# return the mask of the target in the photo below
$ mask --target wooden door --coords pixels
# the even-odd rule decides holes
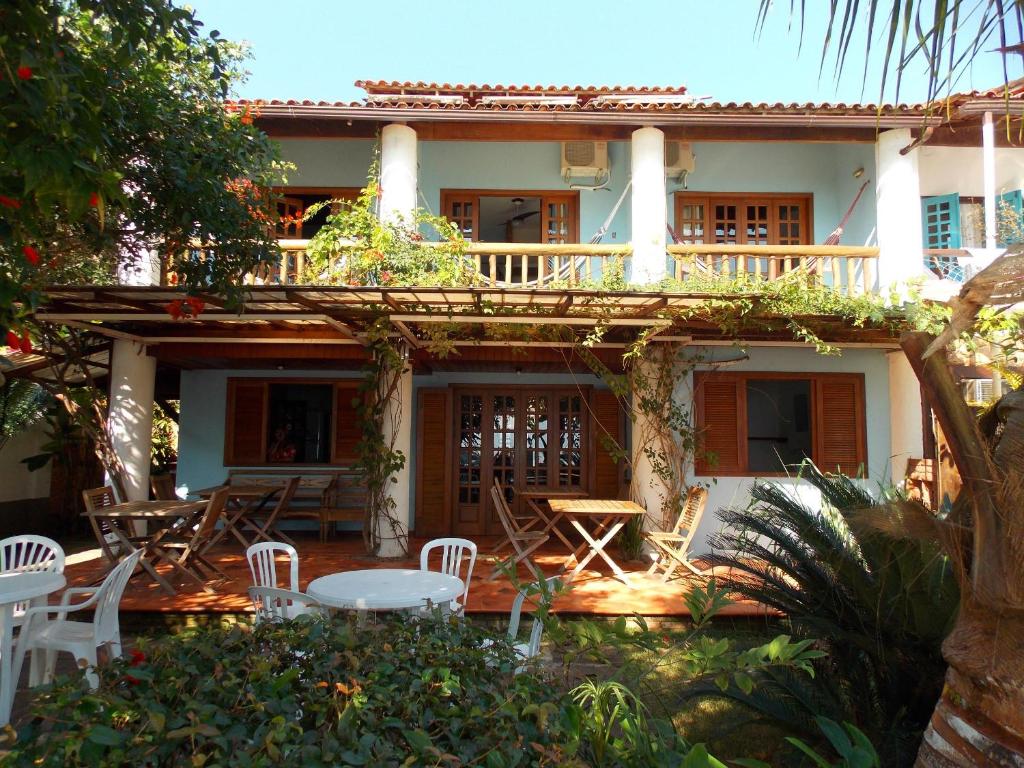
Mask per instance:
[[[577,205],[578,197],[575,193],[543,195],[541,202],[541,239],[543,243],[555,244],[560,243],[578,243],[578,216]]]
[[[460,231],[464,238],[468,241],[474,241],[478,239],[479,223],[479,196],[471,193],[464,193],[456,191],[444,191],[442,195],[442,205],[443,215],[449,219]]]

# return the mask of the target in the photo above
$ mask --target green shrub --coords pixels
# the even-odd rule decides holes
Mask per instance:
[[[100,688],[92,694],[79,679],[63,678],[41,693],[34,706],[34,721],[24,726],[4,764],[56,766],[187,765],[257,766],[266,765],[438,765],[478,763],[486,766],[579,765],[569,728],[577,717],[569,712],[573,703],[531,672],[513,676],[516,661],[510,646],[501,640],[482,648],[486,633],[465,623],[415,622],[397,617],[363,627],[341,618],[334,621],[302,620],[279,625],[209,629],[142,645],[144,655],[103,667]]]

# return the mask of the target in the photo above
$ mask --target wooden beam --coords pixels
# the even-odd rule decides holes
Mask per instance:
[[[408,311],[406,307],[396,300],[386,291],[381,291],[381,296],[384,302],[390,307],[396,311],[404,313]]]
[[[573,295],[568,294],[563,296],[556,306],[554,312],[556,316],[564,317],[571,307],[573,303]]]

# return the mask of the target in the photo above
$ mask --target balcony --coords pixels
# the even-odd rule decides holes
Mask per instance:
[[[753,281],[771,281],[797,270],[803,271],[813,282],[846,295],[857,295],[874,292],[878,248],[845,246],[700,244],[696,245],[671,245],[666,250],[667,276],[683,284],[692,283],[694,290],[700,290],[711,282],[723,279],[745,279]],[[601,288],[602,280],[616,274],[629,278],[632,248],[627,245],[587,244],[532,244],[487,242],[466,244],[466,258],[472,262],[478,285],[495,288]],[[309,240],[284,239],[279,241],[283,257],[276,263],[263,263],[252,272],[247,282],[256,285],[295,285],[306,270],[306,250]]]

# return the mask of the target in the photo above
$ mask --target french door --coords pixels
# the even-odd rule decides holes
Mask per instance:
[[[493,508],[490,491],[496,478],[505,487],[512,511],[520,511],[526,503],[512,491],[535,490],[585,490],[587,474],[586,393],[574,388],[546,389],[509,387],[505,388],[457,388],[454,393],[455,447],[452,535],[492,535],[502,533],[501,525]]]
[[[538,243],[578,243],[579,196],[577,192],[497,190],[446,190],[441,193],[443,215],[458,227],[467,241],[480,241],[480,202],[482,197],[524,197],[539,198],[541,222]]]

